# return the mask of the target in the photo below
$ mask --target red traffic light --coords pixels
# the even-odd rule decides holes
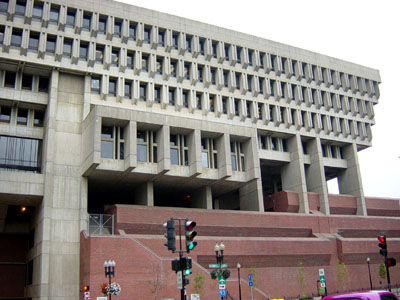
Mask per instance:
[[[392,267],[396,265],[396,259],[392,258],[387,258],[386,262],[387,266],[388,267]]]
[[[89,291],[89,286],[87,285],[85,285],[83,289],[84,289],[85,292]]]
[[[196,222],[194,221],[186,221],[185,226],[187,230],[191,230],[196,226]]]
[[[381,243],[385,243],[386,241],[386,236],[378,236],[378,241]]]

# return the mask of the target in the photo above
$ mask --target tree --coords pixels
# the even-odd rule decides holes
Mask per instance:
[[[164,285],[165,284],[165,280],[163,276],[161,265],[161,263],[159,262],[152,261],[151,264],[151,273],[154,277],[150,280],[148,282],[149,286],[150,284],[151,292],[154,296],[154,300],[157,300],[158,295],[160,290]]]
[[[299,262],[298,264],[296,276],[296,280],[298,285],[300,296],[300,298],[305,297],[307,297],[306,290],[306,285],[304,273],[304,267],[302,262]]]
[[[194,282],[193,286],[193,290],[195,294],[200,294],[198,295],[203,296],[204,288],[204,284],[205,278],[203,274],[201,272],[197,271],[194,278],[193,279]]]
[[[386,278],[386,268],[384,264],[385,263],[381,263],[379,266],[379,275],[382,280],[385,280]]]
[[[257,268],[252,267],[248,269],[249,274],[251,274],[253,278],[253,284],[254,288],[258,288],[258,282],[260,278],[260,275],[259,277],[256,269]]]
[[[341,264],[339,260],[337,262],[336,269],[336,273],[337,283],[339,287],[343,290],[347,289],[348,285],[348,272],[347,268],[343,262]]]

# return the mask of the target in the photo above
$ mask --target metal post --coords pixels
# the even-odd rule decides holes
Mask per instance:
[[[368,270],[369,275],[370,287],[371,291],[373,289],[372,284],[371,274],[370,269],[370,259],[368,256],[367,260]]]
[[[241,289],[240,274],[240,270],[241,266],[238,262],[237,266],[238,272],[238,277],[239,293],[239,300],[241,300]]]
[[[390,277],[389,268],[387,264],[387,257],[385,257],[385,264],[387,275],[388,289],[391,293],[391,286]]]

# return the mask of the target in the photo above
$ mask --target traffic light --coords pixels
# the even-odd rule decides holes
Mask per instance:
[[[88,292],[90,288],[89,285],[84,285],[84,289],[83,287],[84,291],[84,292]]]
[[[191,272],[192,266],[192,259],[189,257],[185,258],[183,258],[184,262],[183,263],[183,271],[185,276],[192,274],[192,270]]]
[[[178,259],[174,259],[172,262],[172,270],[176,272],[178,272],[180,269],[180,260]]]
[[[394,258],[387,258],[386,260],[386,264],[388,268],[391,267],[395,266],[396,264],[396,259]]]
[[[379,242],[381,242],[377,245],[381,248],[380,253],[382,255],[385,257],[387,257],[387,248],[386,237],[385,235],[377,237]]]
[[[163,244],[167,247],[167,248],[173,252],[175,252],[176,248],[175,229],[175,224],[173,219],[172,219],[170,220],[169,220],[163,225],[166,229],[166,233],[163,235],[167,238],[167,242]]]
[[[186,244],[186,248],[187,254],[197,246],[197,242],[194,242],[193,239],[197,236],[197,232],[193,230],[195,227],[197,222],[186,220],[185,225],[185,234]]]

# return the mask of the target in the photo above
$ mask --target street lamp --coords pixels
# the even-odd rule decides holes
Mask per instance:
[[[115,275],[115,266],[116,264],[114,260],[107,260],[109,261],[104,261],[105,277],[107,278],[108,276],[109,280],[109,287],[111,284],[111,277],[114,277]],[[109,294],[109,300],[111,300],[111,294]]]
[[[238,274],[238,278],[239,294],[239,300],[241,300],[241,290],[240,275],[240,270],[241,266],[240,263],[237,263]]]
[[[219,245],[217,242],[214,248],[215,252],[216,252],[216,256],[217,264],[220,264],[220,269],[223,262],[223,257],[224,245],[222,241]]]
[[[372,284],[371,276],[370,267],[370,259],[368,256],[367,259],[368,271],[369,275],[370,287],[371,291],[373,289]]]

